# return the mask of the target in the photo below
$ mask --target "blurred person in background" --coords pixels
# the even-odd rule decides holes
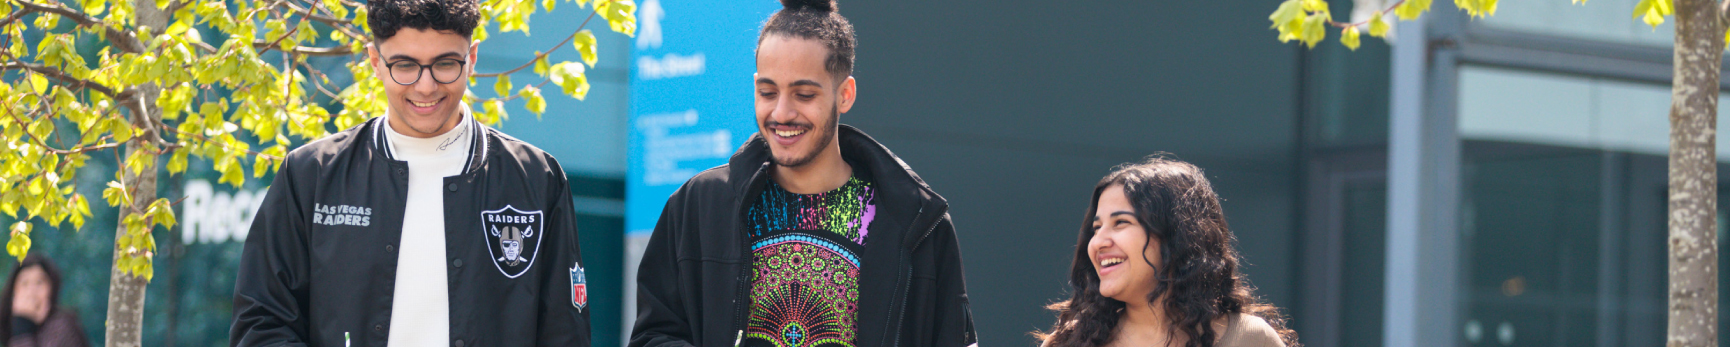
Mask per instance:
[[[1294,332],[1287,328],[1278,308],[1261,301],[1238,268],[1241,261],[1217,196],[1200,168],[1189,163],[1154,157],[1143,162],[1121,165],[1097,184],[1077,240],[1070,276],[1072,298],[1048,306],[1059,315],[1050,333],[1035,333],[1044,346],[1069,347],[1117,346],[1187,346],[1299,347]]]
[[[59,270],[48,258],[39,254],[31,254],[15,266],[4,290],[0,292],[0,314],[10,318],[10,324],[0,325],[0,341],[5,341],[8,347],[74,347],[89,346],[75,311],[58,306],[58,295],[62,282]]]

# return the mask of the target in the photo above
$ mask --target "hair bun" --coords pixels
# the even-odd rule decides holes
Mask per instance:
[[[781,0],[785,10],[793,10],[810,9],[823,12],[835,12],[837,8],[836,0]]]

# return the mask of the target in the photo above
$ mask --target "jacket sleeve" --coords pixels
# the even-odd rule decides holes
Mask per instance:
[[[300,189],[296,182],[292,159],[284,162],[269,188],[248,232],[239,264],[234,295],[233,316],[230,333],[230,346],[304,346],[308,332],[307,307],[309,277],[307,246],[308,227],[301,202]]]
[[[938,295],[935,301],[936,306],[937,328],[929,346],[950,347],[977,346],[977,340],[968,299],[958,241],[951,218],[945,213],[932,236],[937,253],[936,290]]]
[[[581,260],[580,244],[576,225],[572,194],[563,170],[554,163],[551,190],[555,200],[548,204],[551,215],[546,222],[547,239],[557,244],[552,262],[542,265],[542,271],[549,271],[542,278],[542,301],[538,331],[538,346],[589,346],[591,342],[588,297],[588,289],[598,284],[589,281]]]
[[[678,201],[684,195],[680,192],[672,195],[665,206],[643,254],[637,273],[637,317],[629,343],[629,347],[678,347],[693,346],[696,337],[691,329],[691,317],[686,316],[691,310],[681,293],[682,283],[677,260],[674,233],[682,227],[678,217],[684,207]]]

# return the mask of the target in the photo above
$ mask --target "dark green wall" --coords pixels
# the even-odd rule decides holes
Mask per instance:
[[[856,71],[860,100],[842,122],[856,125],[886,144],[949,201],[960,239],[972,305],[983,346],[1033,346],[1029,331],[1049,328],[1055,317],[1041,307],[1066,296],[1066,270],[1092,185],[1114,165],[1165,150],[1205,168],[1224,200],[1227,215],[1250,264],[1246,270],[1265,297],[1288,308],[1295,298],[1299,112],[1299,49],[1278,42],[1266,19],[1279,1],[1042,1],[840,2],[841,13],[852,21],[859,37]]]

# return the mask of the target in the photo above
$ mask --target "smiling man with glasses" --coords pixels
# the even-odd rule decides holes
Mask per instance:
[[[368,61],[383,84],[388,105],[385,113],[352,128],[305,145],[289,153],[269,189],[247,237],[236,282],[231,346],[589,346],[587,282],[581,263],[570,188],[560,164],[545,152],[476,122],[462,99],[479,49],[471,38],[480,17],[476,0],[372,0],[367,6],[374,43],[367,48]]]

